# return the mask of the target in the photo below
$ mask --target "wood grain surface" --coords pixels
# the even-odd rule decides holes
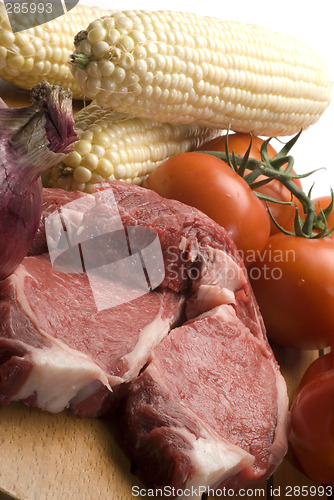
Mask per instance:
[[[0,500],[11,498],[18,500],[130,500],[135,498],[132,494],[133,485],[142,486],[135,476],[130,473],[130,462],[119,447],[110,427],[105,421],[97,419],[79,419],[66,412],[57,415],[53,415],[17,403],[4,407],[0,407]],[[295,468],[293,457],[289,454],[270,480],[253,488],[253,492],[248,492],[247,498],[288,498],[285,487],[298,486],[318,486]],[[274,350],[288,385],[291,398],[306,367],[319,354],[315,352],[300,352],[289,349],[283,349],[276,346]],[[9,106],[21,107],[29,103],[29,92],[17,88],[0,80],[0,95]],[[324,496],[310,495],[310,497],[324,500]],[[77,109],[82,105],[76,102],[73,108]]]

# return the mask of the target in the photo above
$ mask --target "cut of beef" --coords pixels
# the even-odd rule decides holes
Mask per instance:
[[[182,296],[167,289],[149,292],[121,306],[98,311],[87,277],[84,273],[73,274],[56,271],[51,265],[48,254],[35,257],[27,257],[14,273],[0,284],[0,400],[3,404],[20,400],[51,412],[58,412],[67,407],[80,416],[95,416],[103,412],[111,390],[137,376],[140,370],[144,366],[152,349],[168,332],[171,326],[180,316],[183,304]]]
[[[145,482],[158,488],[169,486],[184,492],[187,488],[220,487],[225,486],[239,488],[269,476],[282,460],[287,448],[287,399],[285,383],[276,364],[261,343],[238,318],[234,308],[229,305],[222,305],[172,331],[153,352],[152,360],[141,375],[129,385],[129,394],[117,411],[123,441],[130,455],[137,465],[139,474]]]
[[[282,460],[287,448],[288,401],[286,387],[267,339],[262,318],[239,253],[226,231],[203,213],[177,201],[164,199],[152,191],[116,180],[101,186],[95,194],[67,193],[60,190],[44,189],[44,215],[31,253],[12,276],[0,283],[0,403],[20,400],[55,412],[69,406],[77,415],[101,415],[121,398],[122,402],[117,411],[126,448],[137,463],[142,477],[151,485],[173,485],[178,487],[231,485],[236,488],[268,476]]]
[[[267,342],[263,321],[257,304],[249,284],[247,274],[242,260],[234,244],[226,231],[205,214],[194,208],[173,200],[163,198],[153,191],[118,181],[101,184],[101,190],[94,195],[96,203],[92,202],[93,195],[87,195],[81,199],[82,193],[74,193],[44,188],[44,209],[49,216],[48,206],[60,209],[72,232],[79,228],[81,241],[110,233],[111,228],[127,227],[143,226],[153,229],[159,237],[164,263],[164,280],[161,285],[174,291],[188,294],[187,307],[188,317],[194,317],[198,314],[223,303],[233,303],[239,317],[252,332],[256,336]],[[57,247],[62,238],[61,234],[62,228],[56,216],[52,221],[48,237],[52,249]],[[39,239],[45,241],[45,217],[40,224]],[[99,221],[97,230],[95,223]],[[94,234],[90,233],[94,227]],[[39,247],[37,253],[41,253]]]

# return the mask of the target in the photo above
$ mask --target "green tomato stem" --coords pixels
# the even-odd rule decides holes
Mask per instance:
[[[303,208],[305,218],[304,223],[299,215],[298,210],[296,210],[295,225],[295,233],[286,233],[313,239],[313,230],[319,223],[316,213],[315,205],[310,196],[312,193],[306,194],[293,180],[306,177],[314,173],[316,170],[303,175],[298,175],[293,173],[294,159],[288,153],[299,137],[301,132],[300,132],[283,146],[274,158],[270,158],[267,151],[267,147],[271,138],[264,141],[261,150],[262,159],[260,160],[249,157],[251,142],[244,156],[234,154],[229,152],[226,137],[226,152],[204,151],[202,152],[216,156],[224,161],[243,178],[261,199],[260,193],[256,192],[256,188],[266,184],[275,179],[288,189],[292,196],[299,200]],[[327,228],[326,219],[324,215],[324,221],[325,229],[321,232],[321,237],[327,236],[332,232]],[[283,204],[288,204],[279,200],[270,199],[264,196],[263,199]],[[265,176],[264,180],[256,182],[259,176]],[[245,174],[246,169],[251,172]],[[284,229],[278,226],[283,232]],[[291,205],[296,205],[290,202]]]

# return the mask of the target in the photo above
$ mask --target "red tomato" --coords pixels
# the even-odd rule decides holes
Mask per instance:
[[[232,238],[243,256],[251,253],[252,256],[262,251],[268,239],[270,231],[270,220],[265,208],[243,179],[237,174],[223,161],[211,155],[199,152],[189,152],[174,156],[163,162],[146,180],[143,186],[155,191],[164,197],[175,199],[197,208],[205,213],[225,228]]]
[[[234,152],[239,155],[244,155],[249,147],[251,136],[249,133],[230,133],[228,136],[228,148],[230,153]],[[221,151],[225,152],[226,135],[222,135],[205,143],[200,149],[203,151]],[[261,160],[261,147],[264,141],[260,137],[256,136],[252,136],[252,145],[250,153],[250,157]],[[268,143],[268,153],[271,158],[277,154],[276,150]]]
[[[249,268],[249,277],[263,316],[269,337],[281,345],[303,349],[317,349],[330,345],[334,335],[334,239],[328,237],[319,239],[308,239],[279,233],[270,237],[264,250],[253,266]]]
[[[287,230],[293,230],[293,222],[295,214],[295,209],[291,206],[268,202],[268,204],[271,212],[274,218],[280,226]],[[257,189],[257,191],[278,200],[286,202],[295,202],[295,198],[291,196],[291,192],[278,181],[272,180],[271,182]],[[234,152],[236,155],[244,156],[250,144],[250,134],[243,133],[228,134],[228,148],[230,153]],[[219,151],[226,152],[225,145],[226,135],[214,139],[208,142],[201,147],[201,151]],[[261,147],[264,140],[256,136],[252,136],[252,146],[250,152],[250,157],[261,160]],[[275,149],[269,143],[267,149],[269,157],[273,158],[277,153]],[[271,235],[280,231],[271,220]],[[301,183],[299,179],[293,180],[297,186],[301,189]],[[262,180],[265,177],[259,176],[258,181]]]
[[[312,363],[306,372],[296,393],[291,408],[291,430],[290,441],[292,449],[303,471],[312,479],[326,485],[334,486],[334,357],[331,353],[320,357]]]

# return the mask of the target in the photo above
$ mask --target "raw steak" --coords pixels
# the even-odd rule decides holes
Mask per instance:
[[[68,407],[79,416],[95,416],[104,412],[110,391],[137,376],[140,370],[145,364],[152,349],[168,332],[173,323],[179,318],[183,304],[182,296],[167,289],[156,289],[120,306],[98,311],[86,273],[75,274],[56,271],[51,265],[48,254],[35,257],[27,257],[14,273],[0,284],[0,403],[7,404],[11,401],[22,401],[51,412],[58,412]]]
[[[194,498],[204,492],[205,487],[215,488],[232,487],[236,489],[268,477],[280,463],[287,449],[287,399],[285,383],[276,364],[261,343],[239,319],[233,306],[223,304],[175,329],[165,338],[153,352],[152,360],[140,376],[130,384],[128,395],[118,410],[119,433],[128,452],[137,465],[139,475],[146,483],[158,488],[171,487],[181,491],[192,491]]]
[[[111,227],[119,227],[120,220],[123,227],[146,227],[152,229],[158,236],[162,251],[164,265],[162,287],[166,287],[176,292],[186,293],[188,297],[187,304],[187,317],[192,317],[223,303],[233,303],[239,317],[255,336],[268,343],[261,315],[248,281],[248,277],[241,258],[232,240],[224,229],[207,216],[198,210],[174,200],[167,200],[150,190],[118,181],[102,184],[96,195],[87,195],[81,199],[81,193],[65,193],[60,190],[44,189],[44,198],[47,204],[61,209],[62,205],[67,205],[62,212],[63,217],[68,220],[71,233],[80,230],[80,242],[100,235],[109,235]],[[52,219],[52,231],[49,231],[50,251],[58,247],[61,236],[62,226]],[[46,241],[44,222],[42,219],[38,240]],[[151,272],[159,268],[160,264],[151,254]],[[36,243],[36,253],[41,253],[41,249]],[[99,221],[98,230],[95,229],[97,219]]]
[[[44,215],[32,253],[41,254],[48,248],[49,254],[26,258],[15,274],[0,284],[0,397],[3,403],[20,399],[55,412],[67,406],[80,415],[101,415],[122,397],[122,403],[117,411],[125,444],[140,469],[140,475],[149,485],[212,486],[230,485],[236,488],[268,476],[283,458],[287,448],[288,399],[285,384],[267,339],[261,315],[249,283],[246,270],[234,244],[225,230],[200,211],[173,200],[167,200],[147,189],[117,181],[99,187],[94,196],[48,190],[44,192]],[[179,326],[180,314],[187,323]]]

